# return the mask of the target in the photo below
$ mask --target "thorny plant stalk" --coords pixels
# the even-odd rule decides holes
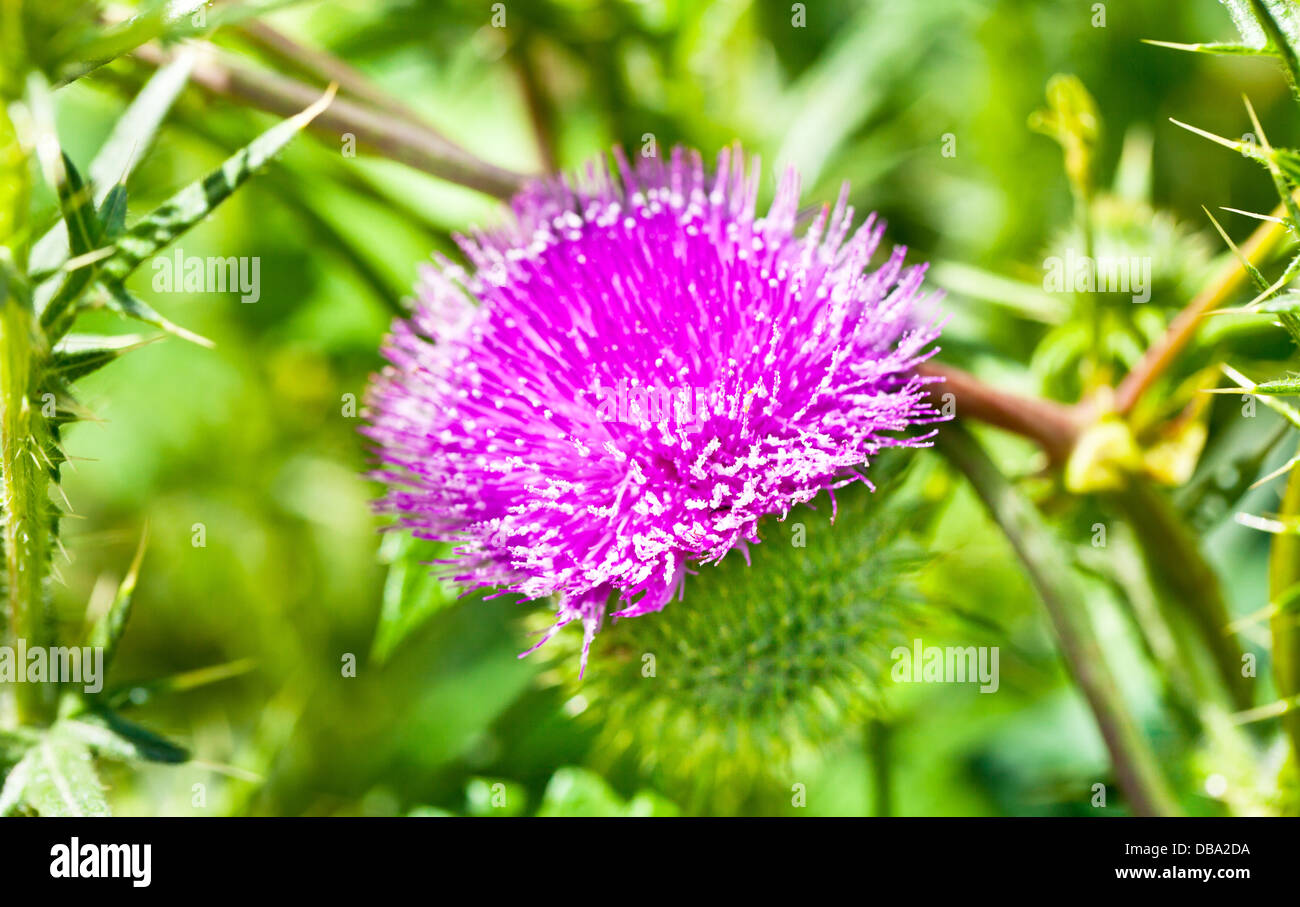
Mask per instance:
[[[87,412],[77,401],[73,383],[142,344],[135,338],[73,333],[83,312],[99,307],[197,343],[207,342],[169,321],[129,291],[124,283],[139,266],[203,219],[233,194],[333,100],[335,86],[225,159],[219,167],[180,189],[158,207],[127,224],[128,179],[132,168],[152,140],[190,74],[188,56],[159,71],[128,105],[84,172],[60,146],[50,84],[103,63],[108,43],[120,54],[123,37],[76,31],[81,41],[63,52],[38,39],[28,46],[24,39],[48,26],[43,8],[10,2],[2,6],[4,55],[0,55],[0,548],[3,552],[4,642],[38,655],[22,665],[38,664],[36,676],[5,684],[6,709],[0,716],[0,750],[6,775],[0,789],[0,814],[108,815],[109,807],[95,769],[95,757],[166,763],[187,761],[187,750],[117,715],[119,691],[68,684],[54,653],[93,649],[99,666],[110,666],[129,616],[144,544],[109,602],[69,639],[59,639],[48,590],[60,511],[52,499],[64,461],[61,426],[86,418]],[[57,203],[54,226],[33,211],[30,181],[39,171]],[[135,28],[165,27],[167,9],[132,21]]]
[[[45,579],[49,556],[49,524],[51,508],[48,498],[48,475],[39,458],[44,454],[36,439],[43,434],[43,414],[31,404],[33,358],[36,336],[31,309],[11,281],[7,289],[0,314],[0,476],[3,480],[3,546],[5,566],[5,587],[8,595],[10,635],[15,642],[22,640],[34,647],[48,644],[51,625],[45,602]],[[16,715],[22,723],[44,723],[50,716],[53,689],[41,682],[15,686]]]
[[[51,506],[47,495],[48,479],[42,442],[46,435],[43,413],[32,404],[34,358],[40,349],[30,295],[18,274],[13,249],[23,253],[20,239],[29,192],[25,149],[7,109],[0,106],[0,171],[3,175],[4,197],[0,204],[0,280],[0,482],[2,486],[0,542],[3,552],[8,631],[0,640],[24,640],[33,645],[44,645],[53,626],[46,605],[45,578],[49,560]],[[15,717],[23,722],[42,723],[49,718],[54,692],[45,684],[24,684],[15,688]],[[0,103],[8,101],[0,92]],[[17,89],[11,81],[9,91]]]

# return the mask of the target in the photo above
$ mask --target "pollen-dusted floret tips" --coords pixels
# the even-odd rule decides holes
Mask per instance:
[[[670,162],[641,158],[635,168],[616,150],[616,174],[604,162],[589,164],[580,178],[536,182],[514,200],[510,225],[460,241],[469,269],[441,258],[422,273],[412,316],[396,322],[383,350],[389,364],[369,389],[367,435],[378,444],[379,477],[390,489],[381,506],[420,536],[457,543],[458,582],[558,600],[557,621],[539,644],[571,621],[584,625],[583,660],[607,611],[624,618],[659,610],[684,587],[688,563],[717,561],[732,549],[757,540],[758,520],[863,478],[862,468],[881,448],[924,445],[931,435],[906,430],[940,420],[916,364],[932,354],[939,327],[915,318],[925,266],[904,267],[904,249],[896,248],[876,271],[867,269],[884,231],[873,215],[853,231],[847,188],[796,236],[799,177],[787,169],[766,217],[755,217],[760,168],[733,149],[722,150],[710,175],[697,152],[675,148]]]

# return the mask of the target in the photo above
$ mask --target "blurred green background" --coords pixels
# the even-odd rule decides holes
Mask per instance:
[[[131,625],[114,673],[141,681],[236,662],[232,677],[163,695],[141,694],[133,717],[192,746],[197,761],[176,767],[113,768],[107,777],[118,814],[644,813],[686,810],[650,777],[592,760],[594,731],[568,687],[551,682],[544,655],[522,660],[525,608],[502,600],[446,605],[380,659],[373,652],[387,571],[360,427],[360,402],[387,325],[431,251],[451,251],[450,233],[500,216],[494,200],[372,156],[344,157],[341,136],[307,135],[180,245],[186,255],[259,256],[261,300],[243,305],[234,294],[154,293],[147,267],[134,277],[135,291],[171,319],[215,341],[212,351],[171,339],[146,346],[84,382],[81,397],[103,422],[72,429],[65,489],[76,516],[67,521],[59,611],[76,623],[97,583],[122,574],[146,522],[151,535]],[[800,165],[806,204],[831,199],[846,179],[858,211],[879,210],[914,259],[936,262],[935,284],[949,288],[945,358],[1027,392],[1055,385],[1031,360],[1048,327],[1007,303],[993,273],[1014,281],[1029,307],[1054,303],[1037,291],[1044,257],[1068,224],[1072,201],[1057,145],[1026,128],[1052,73],[1073,72],[1093,93],[1104,122],[1097,173],[1107,186],[1128,136],[1152,142],[1151,200],[1187,224],[1176,264],[1195,270],[1216,249],[1200,205],[1270,210],[1273,189],[1251,163],[1170,125],[1170,115],[1229,137],[1250,130],[1239,96],[1248,92],[1276,145],[1300,140],[1283,81],[1270,63],[1184,54],[1139,42],[1233,39],[1232,23],[1215,0],[1090,3],[1072,0],[927,0],[919,3],[810,1],[800,29],[787,2],[506,2],[507,28],[491,28],[491,3],[359,1],[300,3],[266,16],[281,32],[336,53],[484,160],[520,171],[575,167],[612,145],[689,143],[709,156],[735,139],[764,157],[769,198],[776,162]],[[1002,647],[1002,690],[991,696],[964,685],[887,690],[885,717],[852,728],[804,765],[808,805],[793,808],[788,789],[753,796],[743,808],[764,813],[951,815],[1089,813],[1089,786],[1109,779],[1106,755],[1085,706],[1066,679],[1037,601],[1009,550],[964,486],[925,451],[914,480],[938,506],[922,534],[935,559],[924,575],[927,593],[963,618],[960,640]],[[189,87],[136,176],[130,213],[146,212],[274,121]],[[58,93],[60,134],[73,160],[87,161],[149,68],[123,59]],[[1125,687],[1164,755],[1186,753],[1187,741],[1154,710],[1158,692],[1103,581],[1090,581],[1098,624]],[[1229,593],[1239,614],[1262,605],[1266,540],[1230,523],[1225,505],[1205,519],[1212,558],[1233,565]],[[1012,474],[1034,469],[1030,446],[996,438],[997,459]],[[1187,759],[1174,759],[1195,810],[1214,812]],[[251,63],[263,52],[234,30],[213,39]],[[1087,547],[1092,518],[1068,514],[1061,534]],[[441,604],[436,584],[408,575],[408,595]],[[1250,222],[1222,215],[1230,234],[1244,236]],[[1174,308],[1186,299],[1175,286],[1156,304]],[[356,656],[356,677],[342,676],[347,655]],[[124,330],[109,318],[89,329]]]

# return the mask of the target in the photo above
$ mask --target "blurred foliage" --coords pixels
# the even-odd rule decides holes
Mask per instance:
[[[1001,690],[984,696],[968,685],[887,687],[879,707],[845,709],[850,720],[801,749],[796,770],[807,804],[794,806],[788,783],[760,797],[747,790],[772,766],[758,767],[707,803],[635,754],[615,760],[600,722],[620,651],[645,652],[666,614],[625,621],[598,638],[587,681],[557,683],[542,654],[520,660],[537,608],[452,592],[422,570],[443,551],[379,533],[358,406],[390,319],[432,250],[451,253],[450,233],[498,217],[496,201],[375,156],[344,157],[342,135],[302,138],[178,244],[186,255],[258,256],[261,295],[156,293],[147,266],[126,281],[134,296],[213,343],[211,350],[172,340],[140,347],[80,382],[80,401],[97,419],[67,430],[63,485],[70,504],[54,602],[62,625],[76,627],[97,586],[116,584],[147,522],[151,540],[114,670],[127,716],[182,743],[193,758],[180,766],[105,767],[107,800],[117,814],[653,815],[726,808],[789,814],[1090,814],[1093,784],[1115,785],[1096,726],[1061,664],[1037,599],[1008,546],[963,483],[934,455],[922,452],[908,484],[924,503],[915,533],[932,556],[917,584],[947,619],[924,630],[925,643],[1001,646]],[[1107,345],[1096,374],[1120,374],[1198,289],[1212,264],[1231,259],[1204,218],[1206,205],[1238,242],[1255,224],[1218,206],[1267,212],[1277,199],[1255,164],[1169,124],[1171,115],[1224,137],[1253,131],[1239,98],[1247,93],[1276,148],[1300,144],[1289,90],[1272,59],[1175,53],[1140,41],[1239,41],[1215,0],[1105,3],[1104,27],[1079,0],[830,0],[807,4],[805,27],[793,27],[790,3],[665,0],[536,0],[506,3],[506,28],[491,27],[491,4],[466,0],[343,0],[273,5],[264,22],[349,62],[452,139],[493,164],[525,172],[577,166],[611,144],[688,143],[707,152],[738,138],[774,171],[788,161],[802,168],[806,204],[830,198],[847,179],[858,211],[878,210],[947,291],[944,358],[1003,386],[1073,402],[1088,389],[1076,300],[1043,291],[1044,259],[1080,245],[1076,191],[1058,148],[1027,127],[1053,74],[1071,71],[1091,96],[1099,126],[1088,148],[1097,254],[1151,256],[1155,276],[1150,306],[1101,299]],[[1078,572],[1106,656],[1190,813],[1218,814],[1240,804],[1205,794],[1205,776],[1250,777],[1251,757],[1208,747],[1192,719],[1196,696],[1161,673],[1141,627],[1141,558],[1135,539],[1113,531],[1107,549],[1094,548],[1095,524],[1115,525],[1101,499],[1065,496],[1026,441],[990,434],[985,443],[1051,515],[1064,546],[1061,569]],[[1234,524],[1232,512],[1276,510],[1277,488],[1249,486],[1290,457],[1271,411],[1246,420],[1238,396],[1218,396],[1202,407],[1190,478],[1172,497],[1222,576],[1230,615],[1243,621],[1266,603],[1268,539]],[[71,161],[91,161],[153,69],[104,43],[95,68],[73,66],[91,4],[68,3],[60,28],[26,38],[52,83],[88,72],[54,93],[57,130]],[[130,224],[272,125],[273,118],[190,85],[139,162],[126,214]],[[1209,324],[1156,405],[1164,416],[1186,408],[1221,356],[1251,376],[1283,375],[1292,346],[1265,316]],[[833,597],[839,562],[856,547],[876,556],[845,499],[831,547],[810,527],[806,560],[774,580],[760,610],[780,612],[780,584],[811,570]],[[727,648],[726,626],[705,638],[735,567],[712,569],[719,601],[701,589],[669,608],[692,611],[698,644],[721,664],[746,657]],[[177,21],[250,65],[294,71],[237,21],[213,17],[202,29]],[[1243,645],[1268,663],[1258,622],[1244,621]],[[116,318],[90,312],[84,330],[121,336]],[[1270,700],[1268,671],[1261,667],[1257,703]],[[180,677],[164,695],[149,682]],[[189,672],[235,664],[213,678]]]

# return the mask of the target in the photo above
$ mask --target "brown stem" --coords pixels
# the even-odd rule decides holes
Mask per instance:
[[[240,26],[240,30],[254,43],[281,60],[289,62],[305,73],[325,81],[338,83],[343,93],[352,95],[378,109],[397,115],[425,128],[429,128],[415,111],[376,85],[359,71],[330,53],[303,45],[266,23],[258,20],[253,20]]]
[[[1171,323],[1162,338],[1149,348],[1140,361],[1121,382],[1116,392],[1115,405],[1121,416],[1130,412],[1143,395],[1191,341],[1206,313],[1222,306],[1226,300],[1242,286],[1248,275],[1235,255],[1189,303]],[[1270,253],[1286,234],[1286,227],[1272,221],[1264,221],[1251,235],[1241,248],[1244,256],[1254,264]],[[1273,217],[1284,217],[1285,209],[1280,205],[1273,213]]]
[[[963,418],[970,417],[1036,441],[1040,444],[1053,464],[1064,463],[1072,449],[1083,422],[1082,411],[1077,408],[1047,400],[1022,396],[997,390],[983,383],[967,372],[931,361],[919,367],[920,374],[930,377],[943,377],[943,383],[934,385],[934,395],[941,396],[950,392],[955,398],[957,415]]]
[[[546,172],[557,170],[557,160],[555,150],[555,139],[551,126],[551,105],[542,81],[538,76],[529,47],[521,41],[512,51],[512,62],[528,112],[529,118],[536,140],[538,155]]]
[[[519,190],[528,177],[482,161],[428,127],[396,118],[392,114],[374,110],[351,101],[337,98],[311,125],[314,130],[337,138],[352,133],[358,143],[386,156],[438,177],[499,198],[508,198]],[[213,94],[233,98],[262,110],[282,116],[291,116],[320,98],[321,89],[268,71],[246,69],[237,65],[219,62],[209,57],[196,62],[191,80]],[[135,51],[135,56],[145,62],[157,66],[167,63],[171,55],[157,46],[145,45]]]

